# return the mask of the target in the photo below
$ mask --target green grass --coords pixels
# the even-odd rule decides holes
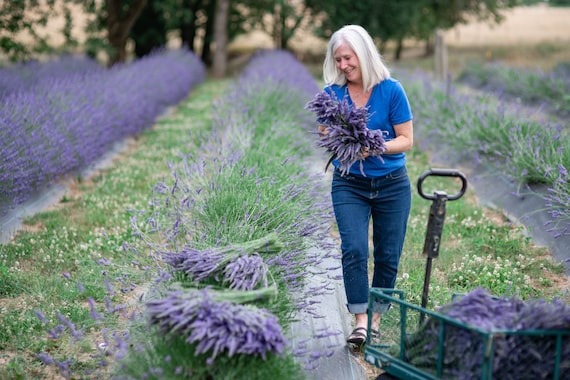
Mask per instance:
[[[158,122],[155,127],[131,142],[127,151],[120,154],[112,166],[76,183],[59,204],[26,220],[25,230],[17,235],[11,243],[0,246],[0,272],[3,281],[0,287],[0,349],[5,355],[0,368],[0,379],[50,378],[51,374],[35,357],[38,352],[46,351],[58,358],[69,356],[81,358],[73,365],[75,370],[96,367],[98,350],[92,343],[101,342],[103,328],[129,325],[124,314],[109,315],[108,325],[96,324],[89,316],[88,296],[103,304],[107,298],[113,305],[135,306],[141,290],[132,286],[148,283],[150,274],[141,268],[155,265],[153,255],[141,255],[140,242],[132,236],[131,217],[139,210],[153,210],[149,205],[156,182],[172,182],[171,171],[184,163],[183,154],[198,154],[212,133],[210,102],[223,94],[228,82],[209,81],[195,89],[190,97]],[[476,206],[470,189],[464,198],[449,203],[440,254],[435,260],[429,307],[433,308],[447,302],[453,292],[464,292],[476,286],[484,286],[499,295],[509,292],[527,297],[563,295],[563,275],[561,266],[553,264],[546,250],[534,247],[520,228],[487,216],[496,212]],[[239,142],[256,146],[244,160],[243,167],[226,167],[218,176],[213,172],[199,178],[191,175],[183,179],[193,186],[199,181],[213,183],[218,191],[213,193],[204,192],[200,201],[202,214],[185,216],[197,222],[191,230],[192,236],[207,236],[203,244],[224,241],[246,241],[274,228],[285,219],[283,236],[292,239],[292,231],[286,231],[299,214],[308,212],[309,194],[301,194],[297,208],[289,209],[284,201],[291,193],[274,194],[276,190],[282,191],[291,177],[301,173],[297,167],[291,172],[282,172],[282,161],[289,156],[301,157],[308,152],[296,142],[298,136],[269,128]],[[425,259],[422,255],[429,203],[415,194],[397,287],[403,289],[412,301],[418,304],[423,283]],[[216,379],[259,378],[298,378],[299,374],[289,355],[282,358],[273,357],[267,362],[243,358],[232,360],[221,358],[214,372]],[[151,335],[141,358],[125,363],[134,374],[148,372],[157,358],[164,358],[171,352],[170,364],[186,360],[202,363],[204,358],[191,356],[192,348],[175,342],[176,351]],[[71,345],[65,340],[50,340],[45,329],[56,324],[58,311],[73,322],[85,327],[86,340]],[[409,169],[412,182],[430,166],[429,156],[415,149],[409,154]],[[263,197],[270,210],[265,219],[243,225],[236,223],[260,210],[255,207],[258,197]],[[260,177],[271,177],[273,181],[262,181],[243,175],[247,166],[259,168]],[[445,186],[452,194],[455,184],[436,183],[429,185],[437,190]],[[276,121],[264,113],[258,123],[270,126]],[[49,321],[46,327],[35,315],[35,310],[41,310]],[[223,226],[215,224],[221,217],[232,217],[234,222]],[[264,99],[274,108],[280,97],[268,98]],[[287,322],[287,299],[283,306],[283,321]],[[167,220],[167,215],[157,215],[157,219]],[[175,372],[178,366],[163,367]],[[137,336],[136,323],[131,332]],[[143,337],[148,337],[147,331],[140,331]],[[212,151],[213,158],[221,152]],[[282,118],[281,123],[291,122]]]

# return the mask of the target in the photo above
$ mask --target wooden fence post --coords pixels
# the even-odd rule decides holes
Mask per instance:
[[[437,80],[446,80],[448,73],[448,61],[447,48],[445,44],[443,32],[439,27],[435,32],[435,75]]]

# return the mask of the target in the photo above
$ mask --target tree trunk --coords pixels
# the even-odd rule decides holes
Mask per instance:
[[[190,7],[192,14],[191,19],[187,22],[183,22],[180,28],[180,34],[182,42],[182,46],[193,52],[197,51],[195,47],[197,32],[197,13],[199,9],[203,6],[202,1],[192,1]]]
[[[114,51],[112,56],[110,57],[109,66],[119,63],[126,62],[127,56],[126,45],[129,34],[132,27],[146,5],[148,0],[135,0],[125,13],[123,14],[122,8],[123,8],[122,0],[107,0],[107,26],[108,40]]]
[[[206,23],[204,28],[204,32],[203,45],[201,55],[201,59],[209,68],[212,64],[211,49],[211,45],[214,40],[214,35],[215,33],[214,28],[216,16],[217,4],[216,6],[217,0],[209,0],[205,6],[206,14]]]
[[[227,55],[228,33],[227,28],[229,13],[229,0],[217,0],[215,15],[214,35],[215,45],[215,50],[213,64],[213,76],[216,78],[222,78],[226,75],[227,63]]]
[[[431,56],[434,52],[434,47],[432,39],[429,37],[425,39],[425,46],[424,53],[425,57],[427,57]]]
[[[276,49],[282,49],[283,47],[282,42],[283,44],[283,29],[281,21],[282,17],[281,11],[282,9],[280,4],[275,4],[273,15],[273,36],[274,44]]]
[[[399,37],[397,41],[397,44],[396,49],[394,55],[394,59],[395,61],[399,61],[401,58],[402,53],[403,49],[403,37]]]
[[[188,23],[181,25],[180,31],[182,46],[186,48],[190,51],[195,52],[195,43],[194,45],[196,34],[196,28],[195,19],[194,19]]]

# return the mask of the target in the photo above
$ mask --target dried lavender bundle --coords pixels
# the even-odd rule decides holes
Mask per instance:
[[[537,300],[525,302],[517,298],[497,298],[490,295],[483,288],[478,288],[467,295],[444,306],[438,310],[441,314],[489,332],[495,331],[556,330],[570,330],[570,306],[558,299],[548,302],[544,300]],[[494,341],[493,378],[508,379],[553,379],[554,363],[557,351],[555,337],[544,335],[531,336],[522,334],[506,333],[496,336]],[[447,325],[444,346],[444,378],[480,379],[484,343],[481,335],[468,329]],[[438,343],[441,321],[436,318],[429,318],[420,329],[406,338],[406,360],[416,367],[435,370],[438,356]],[[565,338],[560,348],[562,358],[559,369],[562,379],[570,375],[570,338]]]
[[[151,325],[157,326],[162,333],[166,336],[182,335],[188,343],[197,343],[195,354],[211,353],[208,359],[208,364],[212,364],[218,354],[225,353],[230,357],[236,354],[258,355],[265,359],[268,354],[282,354],[287,343],[277,318],[267,310],[248,305],[229,301],[234,298],[237,302],[254,301],[268,295],[274,294],[275,289],[268,289],[254,292],[232,291],[215,292],[208,289],[196,290],[176,290],[169,292],[165,298],[147,302],[146,306]]]
[[[254,290],[258,285],[267,286],[267,268],[260,254],[265,253],[277,253],[283,249],[283,245],[278,239],[277,234],[272,233],[264,237],[239,244],[234,244],[222,247],[215,247],[199,250],[192,247],[184,247],[181,252],[162,252],[163,260],[171,266],[174,271],[179,271],[187,275],[189,279],[197,283],[210,279],[229,284],[230,288],[241,290]]]
[[[381,130],[371,130],[367,128],[369,117],[368,107],[358,108],[349,104],[346,98],[341,100],[337,98],[334,92],[330,94],[323,90],[305,105],[306,109],[316,114],[318,123],[326,127],[325,132],[321,134],[317,146],[325,149],[332,156],[327,164],[325,171],[332,160],[338,160],[341,174],[347,174],[354,163],[360,160],[360,172],[364,175],[362,162],[366,153],[371,156],[380,156],[385,150],[385,141]]]
[[[243,255],[236,258],[227,264],[223,271],[224,277],[223,279],[224,283],[228,283],[230,289],[241,290],[253,290],[261,283],[261,287],[267,287],[268,283],[267,278],[267,267],[259,254],[253,254],[251,255]]]

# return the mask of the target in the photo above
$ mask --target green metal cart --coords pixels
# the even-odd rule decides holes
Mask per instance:
[[[457,379],[456,374],[469,363],[477,371],[468,379],[489,380],[505,380],[492,377],[496,358],[495,351],[496,345],[513,335],[535,339],[548,340],[553,348],[551,357],[542,357],[543,365],[551,368],[548,379],[557,380],[570,380],[569,369],[561,368],[563,343],[567,348],[570,343],[570,330],[557,331],[545,330],[500,330],[486,331],[433,311],[426,309],[432,260],[438,256],[445,215],[446,201],[459,199],[465,192],[467,187],[467,180],[461,172],[451,169],[429,169],[418,178],[417,187],[420,196],[433,202],[431,206],[423,253],[427,258],[421,306],[410,303],[405,300],[403,291],[391,289],[371,289],[370,293],[369,322],[368,331],[371,330],[373,303],[391,303],[391,310],[382,316],[382,327],[380,337],[374,337],[368,333],[364,354],[365,360],[383,370],[388,378],[411,380]],[[436,191],[432,194],[426,194],[421,186],[428,176],[458,177],[463,184],[459,192],[450,196],[441,191]],[[471,344],[477,345],[477,355],[467,355],[461,359],[461,353],[453,353],[453,361],[450,352],[446,352],[446,338],[452,329],[460,329],[464,336],[468,336]],[[430,356],[417,359],[412,351],[418,347],[411,344],[411,340],[428,321],[433,326],[437,326],[437,338],[430,340]],[[533,362],[520,364],[529,366],[529,379],[537,379],[531,375]],[[562,373],[566,374],[564,379]]]
[[[532,339],[549,340],[553,348],[551,357],[543,357],[539,360],[547,363],[550,368],[549,375],[542,377],[554,380],[568,380],[569,368],[561,369],[563,343],[567,348],[570,343],[570,330],[497,330],[489,331],[468,325],[460,321],[410,303],[405,301],[403,291],[390,289],[372,289],[370,294],[371,302],[384,301],[393,304],[390,312],[392,320],[386,324],[394,327],[391,331],[382,329],[380,338],[367,338],[364,354],[365,360],[386,372],[393,378],[404,380],[420,380],[455,379],[454,372],[462,364],[456,360],[452,363],[446,362],[446,335],[452,329],[462,329],[471,337],[470,341],[474,344],[479,344],[481,348],[479,357],[465,357],[472,364],[474,359],[479,363],[477,375],[470,378],[484,380],[504,380],[492,376],[494,360],[498,360],[495,354],[495,347],[510,336],[516,335]],[[421,366],[414,364],[409,351],[410,337],[421,328],[420,320],[422,315],[439,326],[439,335],[433,342],[434,360]],[[531,375],[533,367],[536,363],[522,360],[520,364],[524,370],[528,369],[529,374],[528,379],[537,378]],[[545,367],[544,362],[541,367]]]

